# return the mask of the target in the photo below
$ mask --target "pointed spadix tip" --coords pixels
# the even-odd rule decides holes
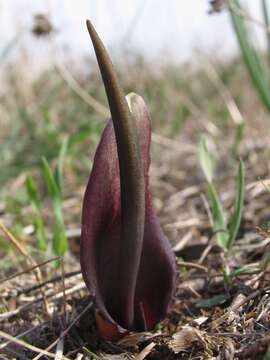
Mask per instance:
[[[92,39],[93,34],[96,33],[95,29],[92,23],[88,18],[86,21],[86,25],[90,36]]]
[[[86,25],[89,31],[90,28],[91,30],[92,25],[91,21],[88,19],[86,21]]]

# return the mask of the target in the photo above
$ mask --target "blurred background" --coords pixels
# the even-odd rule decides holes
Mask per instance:
[[[67,56],[80,64],[83,56],[90,56],[92,52],[85,26],[85,19],[90,18],[95,25],[112,54],[126,50],[134,52],[150,59],[157,58],[161,61],[194,61],[194,50],[207,54],[212,54],[221,58],[236,55],[237,46],[231,25],[229,15],[226,11],[209,16],[210,6],[207,0],[194,0],[186,1],[172,0],[167,3],[160,0],[130,1],[116,0],[112,3],[106,0],[93,1],[89,0],[68,1],[32,0],[2,0],[0,4],[1,29],[1,51],[10,43],[20,36],[20,44],[11,51],[6,61],[17,58],[23,55],[28,57],[28,65],[40,70],[41,66],[51,64],[50,54],[45,44],[41,44],[34,39],[30,32],[36,14],[42,14],[49,17],[54,30],[53,36],[61,55]],[[245,0],[245,5],[256,18],[261,19],[260,6],[260,1]],[[261,45],[263,46],[262,36],[258,36]]]

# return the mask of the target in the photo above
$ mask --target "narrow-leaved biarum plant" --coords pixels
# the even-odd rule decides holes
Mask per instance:
[[[171,303],[176,283],[176,262],[168,240],[162,231],[152,206],[149,185],[148,173],[150,161],[149,152],[150,148],[151,128],[149,114],[143,99],[135,94],[129,94],[126,98],[119,84],[111,61],[101,41],[91,23],[87,20],[87,26],[95,51],[106,92],[112,117],[106,125],[96,152],[92,170],[84,197],[82,218],[81,265],[84,280],[95,302],[97,327],[100,337],[109,340],[117,340],[130,331],[142,331],[151,330],[166,314]]]

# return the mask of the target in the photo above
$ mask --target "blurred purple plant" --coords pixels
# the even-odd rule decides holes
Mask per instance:
[[[96,321],[99,334],[102,338],[115,341],[130,331],[140,331],[151,330],[166,314],[171,303],[176,283],[176,262],[168,240],[163,233],[153,209],[149,189],[148,171],[150,162],[149,152],[150,148],[151,130],[149,114],[143,99],[135,94],[129,94],[126,99],[119,84],[109,56],[91,23],[87,20],[87,26],[95,51],[106,92],[112,117],[106,125],[96,152],[92,170],[84,198],[82,218],[81,266],[84,279],[96,305]]]

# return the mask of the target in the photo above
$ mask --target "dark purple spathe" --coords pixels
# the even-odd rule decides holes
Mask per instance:
[[[112,116],[104,130],[96,152],[92,170],[84,197],[82,221],[81,264],[84,279],[96,304],[98,329],[101,336],[110,340],[116,340],[128,331],[137,331],[150,330],[167,312],[175,286],[176,272],[175,260],[168,240],[163,233],[153,209],[148,184],[149,152],[151,133],[149,114],[142,98],[135,94],[130,94],[128,98],[130,110],[116,78],[115,73],[105,50],[93,27],[88,22],[88,29],[93,42],[106,90]]]

